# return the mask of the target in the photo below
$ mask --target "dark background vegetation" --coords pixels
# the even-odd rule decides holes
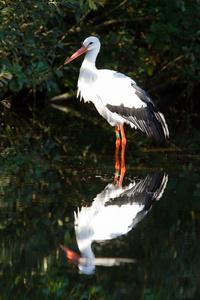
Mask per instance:
[[[200,190],[199,179],[200,111],[199,92],[200,54],[200,3],[194,0],[100,1],[95,0],[47,1],[0,0],[0,36],[1,40],[0,59],[0,216],[0,299],[135,299],[167,299],[199,299],[199,249],[200,207],[199,200]],[[122,239],[113,246],[95,246],[95,253],[105,257],[113,254],[113,248],[118,247],[123,257],[123,250],[133,258],[139,258],[139,264],[124,266],[120,274],[115,267],[108,272],[103,268],[98,268],[95,276],[85,278],[77,273],[77,266],[69,266],[59,247],[60,242],[76,251],[73,224],[73,213],[77,206],[91,203],[95,196],[104,189],[107,184],[113,181],[114,169],[114,137],[113,128],[95,112],[93,106],[84,104],[75,99],[78,73],[83,56],[63,68],[64,61],[81,46],[84,39],[91,35],[98,36],[103,44],[97,62],[97,67],[117,70],[131,77],[150,94],[159,108],[165,115],[170,131],[170,140],[160,148],[153,148],[152,142],[142,134],[126,127],[127,142],[125,183],[136,178],[144,178],[152,168],[164,168],[169,175],[169,181],[163,199],[157,203],[148,216],[150,221],[145,221],[127,238]],[[131,274],[129,278],[123,274]]]
[[[97,61],[97,67],[117,70],[131,77],[144,89],[150,94],[160,109],[166,116],[173,137],[173,131],[179,128],[181,133],[187,134],[191,132],[198,135],[200,106],[199,99],[200,48],[200,8],[199,1],[166,0],[144,1],[94,1],[90,0],[84,1],[23,1],[19,0],[13,1],[1,1],[0,2],[0,15],[1,19],[0,30],[1,43],[0,58],[0,65],[1,69],[0,78],[1,91],[0,95],[2,103],[5,104],[12,99],[13,107],[22,105],[21,100],[26,102],[32,99],[43,102],[66,92],[68,98],[75,93],[78,73],[82,58],[63,68],[64,60],[81,46],[82,41],[88,36],[93,35],[98,36],[102,44],[102,50]],[[177,142],[182,145],[181,139]]]

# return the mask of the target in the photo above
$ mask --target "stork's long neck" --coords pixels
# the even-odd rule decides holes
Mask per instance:
[[[99,52],[99,49],[93,49],[89,51],[88,51],[85,56],[85,58],[82,64],[81,69],[86,69],[93,70],[95,69],[96,71],[96,59]]]
[[[96,81],[97,77],[97,71],[98,71],[96,67],[96,58],[98,54],[99,50],[100,49],[95,49],[88,51],[85,56],[84,60],[81,66],[79,76],[78,83],[78,87],[77,98],[80,94],[80,99],[82,99],[83,98],[85,102],[90,101],[94,101],[95,99],[94,100],[95,94],[94,96],[93,91],[91,88],[92,84]]]

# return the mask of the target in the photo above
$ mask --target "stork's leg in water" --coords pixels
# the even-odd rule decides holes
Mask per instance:
[[[124,158],[126,143],[126,138],[123,127],[123,124],[120,124],[121,138],[122,145],[121,154],[121,158],[123,156]]]
[[[115,160],[115,171],[116,169],[114,183],[115,184],[117,183],[118,175],[119,177],[120,165],[118,155],[120,144],[121,142],[121,170],[120,177],[118,185],[121,186],[122,184],[124,175],[126,170],[125,167],[125,162],[124,155],[125,153],[126,139],[123,127],[122,123],[121,125],[120,123],[121,139],[120,141],[120,135],[119,131],[118,126],[115,126],[116,136],[116,143]]]
[[[120,124],[121,138],[121,171],[119,183],[119,186],[121,186],[123,181],[124,175],[126,170],[125,165],[124,153],[125,154],[126,139],[124,131],[123,126],[124,125]]]
[[[120,168],[120,166],[118,158],[118,154],[121,141],[120,138],[120,133],[118,127],[119,126],[115,126],[116,136],[116,145],[115,156],[116,162],[115,167],[117,170],[118,172]]]
[[[115,171],[114,186],[117,182],[118,176],[119,176],[120,166],[118,155],[120,144],[121,142],[120,137],[120,133],[117,125],[115,126],[116,136],[116,143],[115,158]]]

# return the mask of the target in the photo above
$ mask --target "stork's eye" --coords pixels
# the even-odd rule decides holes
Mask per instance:
[[[90,42],[88,45],[88,46],[93,44],[93,42]]]

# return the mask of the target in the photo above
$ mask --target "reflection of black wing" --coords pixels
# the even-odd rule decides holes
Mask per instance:
[[[164,191],[167,181],[167,177],[163,171],[157,170],[159,171],[152,172],[148,174],[144,180],[140,180],[135,186],[128,190],[127,190],[115,198],[111,198],[110,200],[105,203],[105,206],[114,205],[120,206],[128,204],[134,205],[133,204],[144,206],[144,207],[137,215],[133,220],[132,224],[129,226],[132,227],[135,225],[143,219],[150,209],[154,201],[159,200],[161,197]]]

